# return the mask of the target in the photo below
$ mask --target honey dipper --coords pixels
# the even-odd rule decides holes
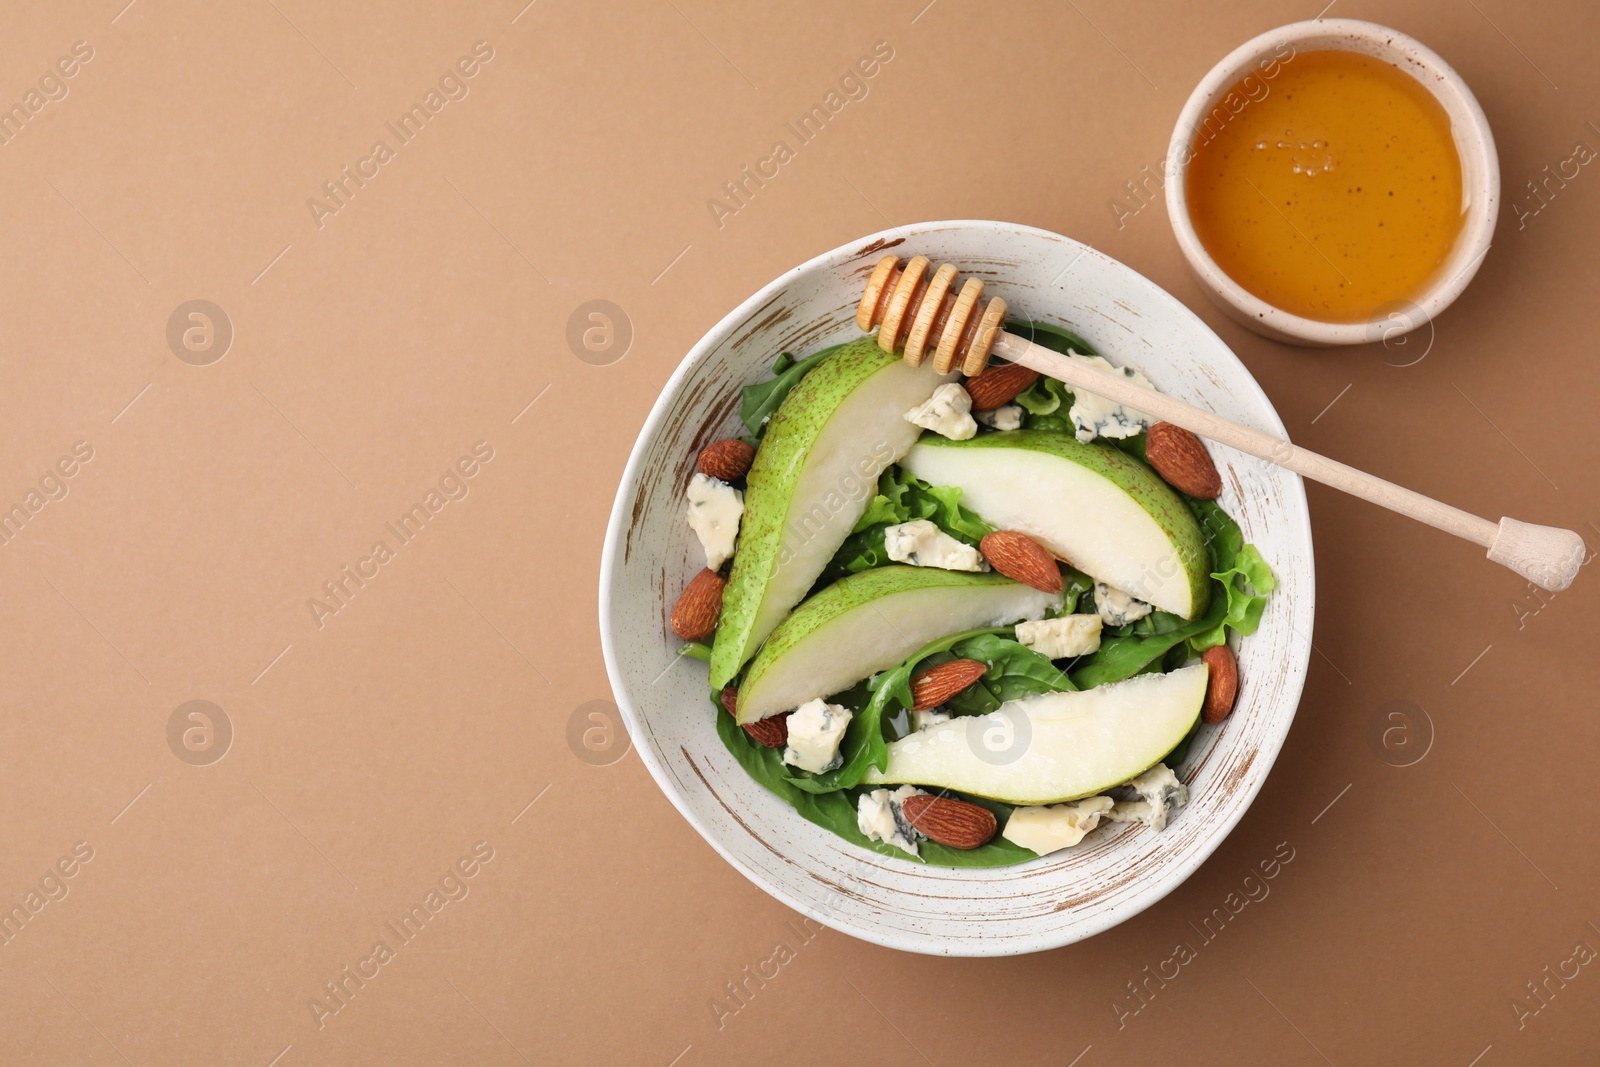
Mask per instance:
[[[983,302],[984,283],[971,277],[957,288],[958,270],[947,262],[930,271],[931,262],[920,254],[903,263],[892,253],[879,260],[867,283],[855,320],[864,332],[878,327],[878,346],[890,353],[902,350],[905,361],[919,366],[931,353],[935,372],[946,373],[956,368],[968,378],[982,373],[992,355],[1037,371],[1078,390],[1102,397],[1488,548],[1487,556],[1548,591],[1568,589],[1586,558],[1586,545],[1576,532],[1502,517],[1498,524],[1174,398],[1142,387],[1119,375],[1051,351],[1003,329],[1007,305],[998,295]]]

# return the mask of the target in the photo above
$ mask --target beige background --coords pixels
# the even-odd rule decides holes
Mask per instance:
[[[1470,80],[1498,136],[1507,200],[1493,249],[1465,298],[1404,350],[1297,351],[1243,334],[1206,303],[1182,264],[1159,202],[1119,219],[1110,204],[1158,163],[1182,100],[1213,62],[1257,31],[1318,14],[1313,4],[830,2],[779,9],[691,0],[338,8],[297,0],[95,2],[10,6],[0,29],[0,104],[19,100],[80,40],[94,55],[0,152],[4,222],[0,506],[20,504],[77,441],[94,453],[0,550],[0,905],[22,905],[73,846],[92,854],[0,948],[0,1062],[45,1064],[636,1063],[655,1066],[863,1060],[879,1063],[1586,1063],[1600,1050],[1600,968],[1580,964],[1600,948],[1594,576],[1545,603],[1471,547],[1312,486],[1321,604],[1309,684],[1288,745],[1251,814],[1197,876],[1149,912],[1089,942],[1024,959],[923,959],[812,931],[720,860],[676,814],[631,754],[599,766],[567,741],[576,708],[609,697],[595,629],[597,554],[618,476],[657,390],[701,332],[771,277],[819,251],[893,223],[962,216],[1009,219],[1071,234],[1131,264],[1198,310],[1254,370],[1298,441],[1474,510],[1597,531],[1594,243],[1600,236],[1600,179],[1586,167],[1534,215],[1525,183],[1600,139],[1599,10],[1590,3],[1340,1],[1328,14],[1377,19],[1423,38]],[[720,227],[707,204],[881,40],[895,53],[858,99]],[[336,613],[314,621],[306,602],[367,551],[479,441],[494,457]],[[221,361],[194,367],[168,349],[168,317],[195,298],[220,305],[235,333]],[[596,298],[623,308],[634,336],[623,358],[597,367],[568,348],[568,316]],[[224,759],[197,767],[167,742],[173,710],[197,698],[220,706],[234,732]],[[409,144],[385,130],[481,40],[494,54]],[[386,930],[478,844],[492,855],[408,944]],[[1194,930],[1283,841],[1295,858],[1208,944]],[[383,138],[394,155],[319,228],[306,202]],[[307,1006],[382,939],[394,952],[334,1015]],[[1129,986],[1186,940],[1199,950],[1136,1014]],[[725,990],[782,943],[795,954],[735,1012]]]

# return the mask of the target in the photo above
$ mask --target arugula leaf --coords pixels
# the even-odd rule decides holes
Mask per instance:
[[[752,438],[758,440],[764,432],[767,420],[798,382],[824,358],[843,345],[835,345],[823,349],[797,362],[790,353],[784,352],[779,355],[773,366],[774,379],[745,386],[742,391],[740,414],[743,422]]]

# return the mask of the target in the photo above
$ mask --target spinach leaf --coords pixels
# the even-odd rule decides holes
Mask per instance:
[[[1099,649],[1085,659],[1084,664],[1072,673],[1072,680],[1078,688],[1085,689],[1126,679],[1151,668],[1161,669],[1163,657],[1171,650],[1185,643],[1193,635],[1213,629],[1221,623],[1225,613],[1225,599],[1215,597],[1204,615],[1167,632],[1144,636],[1133,634],[1112,637],[1103,641]]]
[[[1066,564],[1062,564],[1063,574],[1063,601],[1059,611],[1047,615],[1047,617],[1057,617],[1076,613],[1079,603],[1083,597],[1091,592],[1095,583],[1093,579]]]
[[[802,817],[860,847],[885,856],[914,859],[896,847],[867,838],[858,828],[856,798],[862,790],[814,794],[797,788],[785,775],[786,766],[782,762],[782,750],[759,745],[724,712],[713,693],[718,734],[727,749],[753,779],[781,799],[792,805]],[[1011,865],[1035,858],[1036,854],[997,835],[991,842],[975,850],[958,850],[926,840],[920,844],[921,861],[930,865],[954,867],[985,867]],[[983,798],[966,798],[994,812],[1002,830],[1012,810],[1010,806]]]
[[[1216,502],[1185,497],[1191,511],[1195,516],[1201,528],[1202,535],[1211,551],[1214,571],[1219,572],[1232,570],[1237,556],[1244,546],[1243,535],[1237,524]],[[1140,459],[1144,458],[1141,446]]]
[[[854,800],[843,791],[816,794],[798,789],[786,776],[787,767],[782,761],[782,749],[768,748],[755,742],[719,705],[715,713],[717,731],[725,746],[754,779],[770,791],[793,806],[802,817],[833,832],[859,846],[884,855],[905,857],[901,850],[869,839],[859,831]]]
[[[994,634],[984,634],[961,642],[950,649],[952,657],[977,660],[988,665],[989,669],[974,686],[946,702],[945,706],[953,713],[967,715],[988,714],[1007,701],[1048,692],[1070,691],[1076,688],[1067,674],[1057,669],[1050,659],[1010,638]]]
[[[825,348],[797,362],[790,353],[782,352],[774,363],[772,379],[746,386],[742,389],[741,418],[752,439],[759,439],[764,432],[766,422],[798,382],[823,359],[843,345],[836,345]]]

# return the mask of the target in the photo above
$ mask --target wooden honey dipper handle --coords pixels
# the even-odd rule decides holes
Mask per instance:
[[[928,259],[917,255],[900,268],[898,256],[889,255],[880,260],[870,278],[857,312],[857,324],[866,332],[877,326],[879,347],[891,353],[904,349],[904,359],[918,366],[932,349],[935,370],[943,374],[957,367],[969,377],[981,373],[992,355],[1034,369],[1077,390],[1100,396],[1488,548],[1488,559],[1504,565],[1548,591],[1562,591],[1571,585],[1587,555],[1586,545],[1575,531],[1526,523],[1507,517],[1496,523],[1192,405],[1138,385],[1125,377],[1062,355],[1003,330],[1006,302],[995,296],[981,312],[977,310],[984,284],[972,278],[953,296],[958,271],[946,263],[930,274]]]

